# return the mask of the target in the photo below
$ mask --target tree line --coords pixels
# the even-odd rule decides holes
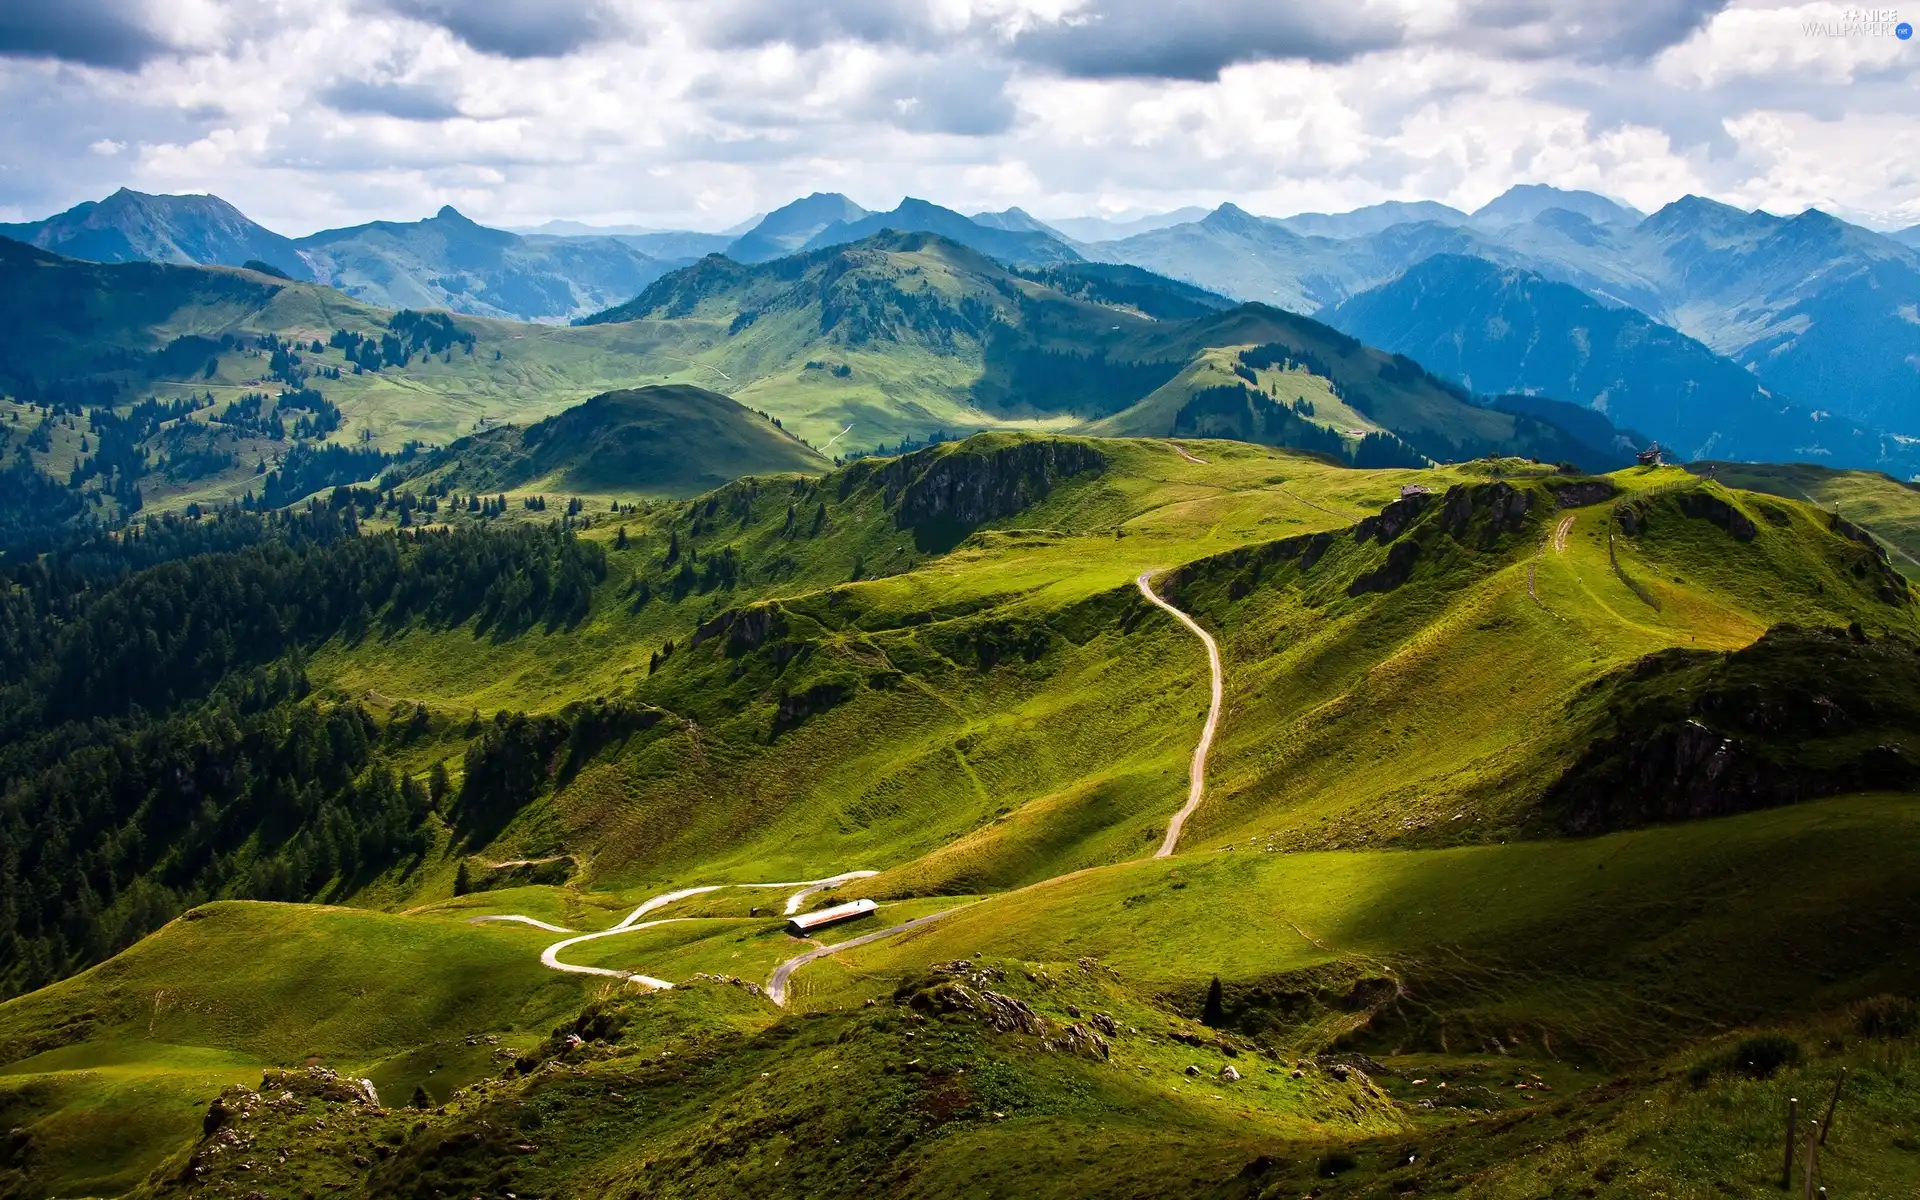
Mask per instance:
[[[295,900],[346,893],[355,882],[428,850],[432,815],[450,803],[443,769],[423,784],[396,768],[393,752],[432,724],[424,710],[380,718],[352,704],[327,704],[308,695],[302,655],[332,637],[363,638],[417,623],[511,636],[533,627],[571,625],[589,614],[594,586],[606,576],[605,551],[557,526],[361,533],[354,494],[341,488],[340,501],[272,515],[229,510],[201,520],[170,517],[118,535],[94,530],[37,555],[0,558],[0,880],[0,991],[31,988],[111,954],[192,904],[224,896]]]

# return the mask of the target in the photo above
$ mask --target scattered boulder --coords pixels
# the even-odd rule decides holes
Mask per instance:
[[[706,982],[738,988],[744,991],[750,996],[757,998],[764,996],[764,990],[756,983],[736,976],[705,973],[696,973],[689,978],[693,981]]]
[[[1233,1065],[1230,1064],[1223,1067],[1219,1073],[1219,1077],[1224,1081],[1229,1082],[1234,1082],[1241,1079],[1241,1075]]]
[[[377,1093],[369,1080],[344,1077],[326,1067],[313,1066],[298,1070],[270,1068],[263,1072],[261,1091],[280,1091],[298,1097],[373,1107],[379,1104]]]

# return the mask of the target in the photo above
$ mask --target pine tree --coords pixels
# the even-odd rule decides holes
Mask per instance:
[[[468,894],[472,889],[470,869],[467,861],[463,858],[458,865],[453,886],[453,894],[459,896]]]
[[[1222,985],[1219,976],[1214,976],[1210,983],[1203,1008],[1201,1019],[1202,1024],[1212,1028],[1222,1027],[1225,1023]]]

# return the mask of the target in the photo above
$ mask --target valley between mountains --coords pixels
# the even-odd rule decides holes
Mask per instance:
[[[1098,243],[1065,240],[1017,210],[968,217],[913,199],[877,215],[830,194],[790,204],[739,235],[519,236],[441,215],[281,239],[210,198],[116,196],[0,240],[0,1198],[1021,1197],[1749,1196],[1777,1191],[1786,1103],[1824,1104],[1818,1180],[1836,1197],[1913,1195],[1920,947],[1920,494],[1897,339],[1886,339],[1859,395],[1826,386],[1845,296],[1905,297],[1913,255],[1878,234],[1679,203],[1646,218],[1597,197],[1538,189],[1466,214],[1436,206],[1270,221],[1232,209]],[[1820,267],[1768,301],[1762,342],[1737,342],[1688,269],[1735,249],[1768,271]]]
[[[49,1194],[684,1195],[1259,1194],[1532,1193],[1543,1173],[1612,1194],[1766,1185],[1779,1103],[1851,1071],[1845,1125],[1823,1160],[1835,1187],[1903,1178],[1900,1001],[1913,976],[1916,596],[1872,534],[1823,508],[1662,467],[1589,474],[1515,458],[1370,471],[1241,441],[1079,438],[1013,431],[805,474],[752,475],[695,498],[578,513],[564,543],[512,492],[493,532],[401,528],[398,508],[348,490],[280,518],[305,532],[202,559],[241,595],[340,594],[321,624],[226,640],[181,609],[161,652],[250,684],[201,702],[159,691],[100,625],[29,672],[32,703],[177,750],[175,781],[123,782],[75,728],[9,750],[41,804],[67,804],[78,771],[131,798],[194,781],[218,807],[160,841],[153,806],[87,810],[136,882],[107,904],[123,920],[181,879],[224,879],[223,892],[93,965],[0,1005],[11,1189]],[[260,801],[298,754],[314,762],[306,827]],[[784,913],[866,897],[876,915],[793,939]],[[165,567],[120,583],[114,604],[164,613]],[[93,678],[126,678],[158,715],[132,726]],[[464,614],[436,580],[459,570],[489,599]],[[42,873],[70,849],[28,841]],[[1771,1068],[1752,1065],[1758,1045],[1794,1047]]]

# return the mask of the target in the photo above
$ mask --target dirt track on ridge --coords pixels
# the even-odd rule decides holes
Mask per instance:
[[[1186,820],[1196,810],[1204,795],[1206,761],[1215,736],[1223,704],[1224,680],[1222,661],[1216,640],[1189,615],[1157,595],[1150,583],[1153,570],[1141,572],[1136,581],[1139,591],[1150,602],[1169,613],[1204,643],[1208,654],[1211,677],[1211,701],[1202,734],[1193,754],[1189,776],[1190,785],[1187,801],[1170,821],[1165,837],[1154,857],[1170,857],[1177,846]]]

